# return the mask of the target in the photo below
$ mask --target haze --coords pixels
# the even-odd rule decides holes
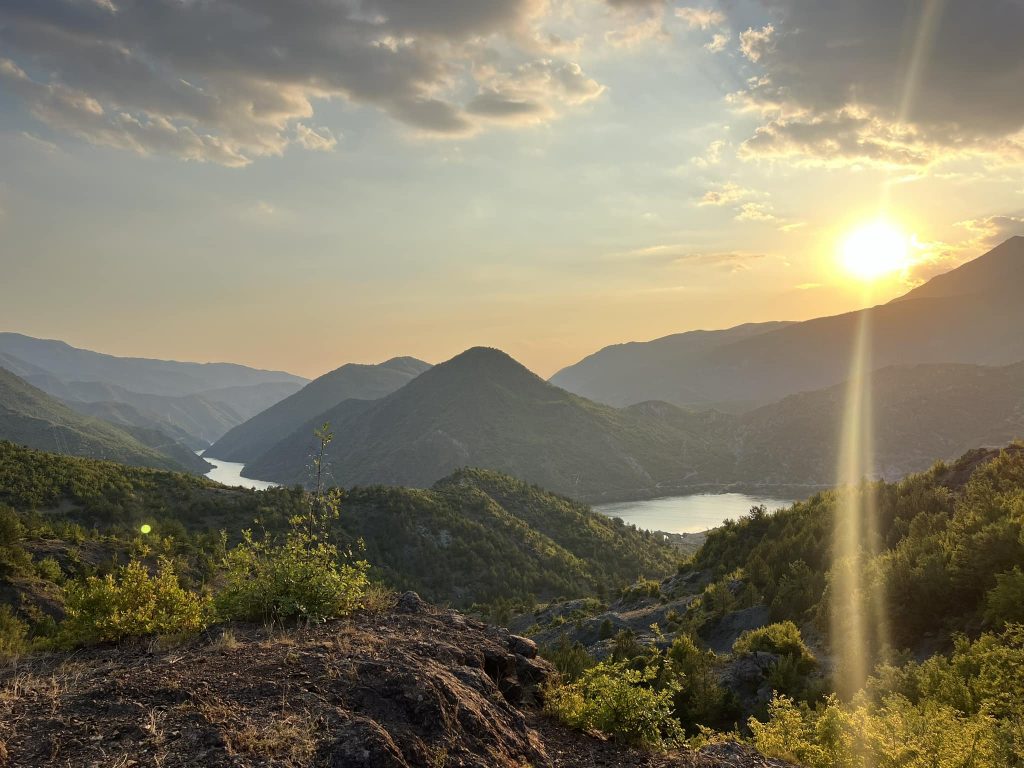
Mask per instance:
[[[1024,230],[1024,99],[1024,7],[1016,0],[964,3],[870,1],[839,4],[796,0],[666,3],[655,0],[553,0],[292,2],[274,9],[246,0],[206,4],[91,0],[0,3],[0,327],[115,354],[193,360],[227,360],[314,377],[346,360],[376,362],[401,354],[439,362],[474,344],[499,346],[544,376],[606,344],[758,320],[800,319],[845,311],[868,301],[837,258],[846,233],[883,214],[911,239],[907,265],[877,281],[870,301],[884,301]]]

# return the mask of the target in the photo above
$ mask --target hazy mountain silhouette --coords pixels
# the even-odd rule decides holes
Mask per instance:
[[[288,373],[259,370],[228,363],[196,363],[117,357],[72,347],[61,341],[43,340],[13,333],[0,333],[0,364],[33,385],[85,412],[113,411],[116,404],[129,404],[142,416],[131,424],[148,429],[154,422],[170,432],[186,431],[192,448],[204,448],[233,427],[298,390],[306,380]],[[122,422],[131,411],[121,409]],[[98,404],[83,408],[79,403]]]
[[[639,497],[735,487],[805,489],[834,484],[845,401],[845,385],[799,394],[741,415],[683,409],[668,403],[652,401],[620,409],[595,403],[548,384],[500,351],[476,347],[428,371],[388,397],[373,402],[348,400],[311,420],[245,467],[245,475],[285,483],[309,483],[309,459],[316,446],[312,430],[328,420],[336,433],[328,464],[328,481],[341,485],[381,484],[426,487],[459,467],[470,466],[502,471],[555,491],[594,500]],[[938,364],[891,367],[875,372],[872,378],[877,426],[874,474],[893,478],[928,467],[937,458],[953,458],[978,445],[999,445],[1024,435],[1024,365],[1002,367]]]
[[[102,420],[80,414],[6,370],[0,367],[0,439],[35,448],[70,455],[106,459],[133,465],[204,473],[210,466],[186,447],[157,430],[137,427],[126,430]]]
[[[244,462],[256,459],[278,442],[313,419],[348,399],[375,400],[395,391],[429,368],[429,364],[410,357],[398,357],[377,365],[347,364],[314,380],[301,389],[227,432],[208,450],[211,456],[230,461]]]
[[[505,472],[562,493],[586,495],[650,488],[662,477],[679,477],[693,471],[708,474],[730,458],[717,454],[724,441],[710,439],[708,433],[723,417],[718,414],[693,414],[665,404],[620,410],[594,403],[548,384],[500,350],[475,347],[427,371],[396,392],[373,403],[343,402],[335,412],[321,414],[245,467],[246,475],[287,483],[308,481],[309,456],[313,446],[311,427],[329,419],[336,435],[330,451],[329,473],[331,481],[344,485],[376,483],[426,487],[460,467],[476,466]]]
[[[774,327],[770,324],[738,327],[724,331],[681,334],[650,342],[611,346],[556,374],[551,382],[603,402],[620,405],[657,398],[681,405],[748,404],[768,403],[791,394],[823,388],[844,381],[849,370],[851,352],[858,325],[866,319],[872,330],[874,367],[913,363],[958,363],[1005,365],[1024,359],[1024,304],[1018,300],[1024,286],[1024,238],[1014,237],[980,257],[948,273],[936,277],[893,302],[860,311]]]

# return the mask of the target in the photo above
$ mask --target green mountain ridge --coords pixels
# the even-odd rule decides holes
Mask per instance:
[[[347,364],[314,380],[297,392],[285,398],[226,433],[209,448],[210,455],[221,459],[243,463],[258,458],[279,441],[317,417],[346,400],[374,400],[392,393],[429,368],[428,364],[410,357],[398,357],[377,365]]]
[[[498,473],[466,469],[440,481],[431,490],[374,486],[346,492],[334,535],[348,542],[363,540],[376,577],[399,589],[414,589],[430,599],[462,606],[497,600],[585,596],[603,590],[613,590],[637,577],[663,574],[673,567],[678,556],[657,537],[593,512],[588,507]],[[260,491],[225,487],[203,478],[100,461],[60,456],[0,442],[0,509],[6,504],[28,520],[35,513],[46,511],[46,520],[54,524],[61,520],[129,540],[144,522],[153,525],[157,539],[164,532],[194,536],[201,547],[219,539],[221,529],[234,539],[257,518],[270,530],[283,528],[302,505],[302,492],[287,487]],[[208,567],[209,559],[197,558],[195,568]]]
[[[0,438],[39,449],[79,456],[107,459],[134,465],[204,473],[210,466],[186,448],[156,430],[135,428],[130,432],[104,421],[80,414],[4,369],[0,368]]]

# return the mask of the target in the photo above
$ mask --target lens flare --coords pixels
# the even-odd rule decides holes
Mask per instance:
[[[838,480],[833,537],[833,567],[830,584],[831,636],[836,662],[835,678],[840,695],[851,696],[863,686],[881,652],[887,647],[889,633],[884,596],[877,587],[865,579],[867,560],[880,552],[881,545],[878,526],[879,511],[876,485],[870,481],[874,466],[874,437],[871,378],[872,356],[871,309],[860,312],[853,346],[839,455]]]
[[[151,534],[152,529],[151,525],[147,524],[143,524],[140,528],[140,532],[145,535]]]

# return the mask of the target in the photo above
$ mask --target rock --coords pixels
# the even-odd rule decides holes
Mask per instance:
[[[397,603],[397,610],[402,613],[415,614],[426,612],[428,604],[420,598],[416,592],[412,591],[407,591],[400,596]]]
[[[532,639],[517,635],[508,635],[507,644],[510,650],[515,654],[531,659],[536,658],[538,653],[538,648],[536,643]]]
[[[376,722],[368,718],[355,718],[344,724],[337,732],[337,741],[329,748],[328,765],[332,768],[409,768],[409,765],[387,731]]]

